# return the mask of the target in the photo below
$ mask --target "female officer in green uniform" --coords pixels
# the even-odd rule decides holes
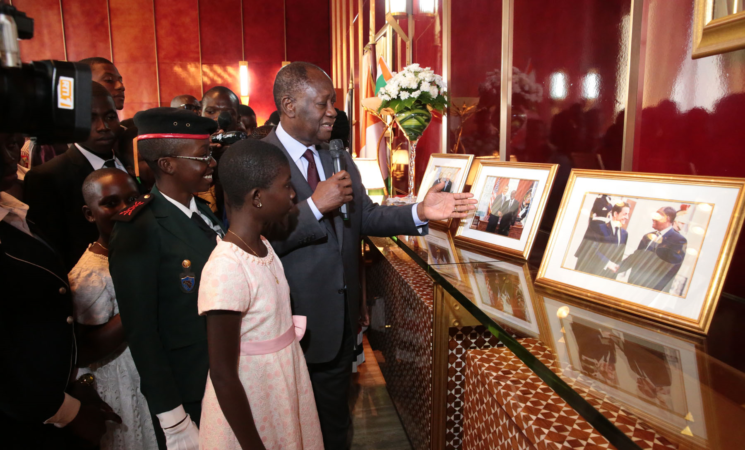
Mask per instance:
[[[224,234],[219,222],[207,205],[192,194],[210,189],[216,161],[211,156],[208,136],[218,128],[215,121],[173,108],[156,108],[137,113],[134,118],[138,131],[137,149],[155,174],[156,183],[150,194],[143,195],[133,206],[119,213],[110,241],[110,270],[115,287],[124,331],[141,379],[141,390],[147,399],[161,449],[198,449],[198,424],[208,372],[208,358],[205,318],[198,315],[197,300],[201,271],[216,244],[216,237]]]

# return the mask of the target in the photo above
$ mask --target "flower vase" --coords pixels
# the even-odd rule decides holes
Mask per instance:
[[[409,168],[408,193],[406,197],[390,199],[390,204],[411,204],[416,203],[416,196],[414,191],[415,181],[415,166],[416,148],[419,140],[431,121],[432,116],[429,110],[426,106],[419,104],[414,104],[411,109],[407,109],[395,114],[396,121],[403,132],[409,144]]]

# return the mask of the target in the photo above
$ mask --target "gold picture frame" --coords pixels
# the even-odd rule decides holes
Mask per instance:
[[[535,283],[557,292],[562,292],[694,333],[707,334],[745,216],[745,179],[586,170],[572,170]],[[683,237],[678,246],[664,243],[665,235],[679,222],[666,219],[674,225],[657,232],[636,234],[635,239],[627,231],[627,242],[616,267],[617,275],[599,273],[595,270],[580,268],[580,252],[585,241],[597,242],[588,238],[592,221],[597,220],[594,213],[597,202],[590,209],[587,194],[602,192],[610,199],[618,196],[617,204],[639,200],[638,215],[630,215],[624,226],[630,228],[635,217],[642,217],[634,223],[635,231],[644,226],[654,227],[666,218],[656,208],[661,204],[689,204],[694,217],[701,211],[708,211],[709,219],[698,215],[700,224],[681,232],[678,228],[668,239]],[[675,251],[678,259],[667,261],[667,266],[652,257],[668,257]],[[631,276],[636,269],[641,276],[635,282]],[[567,256],[576,258],[575,262],[567,262]],[[616,192],[605,192],[614,185]],[[681,208],[678,214],[689,210]]]
[[[476,173],[472,180],[473,184],[469,192],[473,193],[479,202],[477,209],[459,222],[454,239],[459,247],[479,252],[500,255],[507,255],[527,260],[533,245],[553,184],[558,167],[556,164],[506,162],[497,160],[481,159],[475,169]],[[483,218],[491,215],[491,211],[481,211],[482,196],[486,195],[488,178],[496,178],[535,182],[534,186],[537,191],[530,191],[531,195],[529,209],[522,225],[528,225],[521,230],[520,236],[516,239],[507,235],[498,235],[495,230],[489,231],[488,221],[485,230],[481,230]],[[472,226],[479,220],[476,229]]]
[[[432,153],[430,157],[428,164],[422,177],[422,181],[417,196],[417,202],[421,202],[424,198],[431,187],[432,182],[437,181],[431,177],[437,169],[452,169],[456,171],[456,175],[448,192],[453,193],[462,193],[466,184],[474,158],[474,155],[440,153]],[[445,229],[449,228],[453,219],[439,220],[431,221],[429,225]],[[439,159],[443,164],[438,164]],[[449,166],[443,166],[446,162]],[[452,164],[448,163],[452,160]]]
[[[694,14],[694,24],[692,35],[692,59],[696,59],[728,52],[745,48],[745,10],[718,18],[714,18],[714,8],[715,0],[696,0]]]

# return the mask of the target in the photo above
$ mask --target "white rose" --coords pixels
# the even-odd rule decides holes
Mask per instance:
[[[420,89],[421,91],[425,91],[425,92],[430,90],[431,85],[430,83],[425,81],[421,84]]]
[[[406,91],[401,91],[399,95],[399,96],[401,100],[405,100],[409,98],[410,97],[410,93]]]
[[[385,94],[382,94],[382,96],[379,92],[378,96],[381,100],[386,101],[390,101],[391,99],[391,97]]]
[[[438,88],[435,86],[433,86],[429,88],[429,92],[430,96],[434,99],[439,95]]]
[[[422,93],[423,92],[418,90],[413,92],[409,95],[413,98],[418,98]]]

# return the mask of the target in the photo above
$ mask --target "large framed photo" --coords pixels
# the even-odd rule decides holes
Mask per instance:
[[[536,307],[535,298],[536,298],[527,262],[518,263],[503,260],[497,261],[474,252],[460,250],[458,254],[462,269],[471,289],[472,296],[471,301],[499,324],[510,328],[522,337],[530,337],[539,338],[540,330],[546,326],[541,322],[546,315],[541,312],[542,304]]]
[[[706,419],[712,414],[713,400],[708,395],[708,373],[697,349],[703,342],[683,333],[661,332],[631,320],[622,320],[604,315],[597,311],[562,301],[544,297],[543,301],[549,326],[545,339],[556,355],[558,372],[571,385],[578,385],[605,395],[607,401],[622,407],[642,418],[667,438],[692,444],[694,448],[711,448],[707,443],[712,437]]]
[[[536,282],[543,285],[692,331],[705,334],[708,329],[743,220],[743,179],[698,177],[580,170],[571,173]]]
[[[433,186],[444,182],[445,185],[442,191],[452,193],[462,193],[465,185],[474,156],[472,155],[450,154],[441,154],[437,153],[431,155],[418,192],[417,202],[422,202],[427,193]],[[431,223],[445,226],[449,226],[452,219],[440,221],[434,221]]]
[[[527,259],[533,244],[558,166],[554,164],[541,164],[506,162],[483,160],[478,166],[471,190],[478,202],[477,210],[461,220],[454,239],[459,245],[481,251],[490,251],[512,255]]]

